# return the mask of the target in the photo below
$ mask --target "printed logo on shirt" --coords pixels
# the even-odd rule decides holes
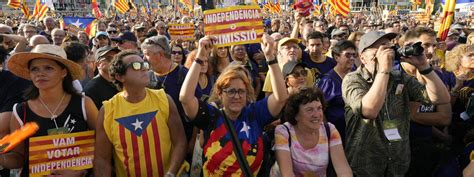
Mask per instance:
[[[146,113],[133,115],[121,118],[116,119],[116,121],[127,129],[134,134],[138,136],[141,136],[143,132],[147,127],[153,119],[158,112],[159,111],[154,111]]]

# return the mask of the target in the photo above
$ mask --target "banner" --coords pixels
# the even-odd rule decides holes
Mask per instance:
[[[217,39],[216,47],[221,47],[253,43],[259,43],[262,36],[264,32],[262,16],[261,10],[259,6],[235,6],[233,7],[223,8],[204,11],[204,17],[205,31],[206,35],[215,36]]]
[[[171,40],[181,39],[184,40],[191,40],[191,41],[195,39],[194,32],[194,27],[193,23],[188,23],[186,24],[168,24],[168,32],[171,38]]]
[[[92,168],[93,166],[94,151],[95,135],[94,131],[86,131],[77,133],[53,135],[29,138],[29,171],[30,177],[49,175],[52,170],[61,169],[65,169],[80,170]]]

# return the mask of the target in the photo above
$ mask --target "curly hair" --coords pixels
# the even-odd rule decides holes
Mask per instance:
[[[124,58],[131,55],[135,55],[140,56],[140,55],[137,51],[133,50],[124,50],[115,55],[113,60],[111,61],[109,69],[109,73],[110,77],[114,80],[114,85],[115,83],[118,87],[123,88],[123,83],[117,80],[116,77],[117,76],[122,76],[126,74],[126,70],[127,70],[126,66],[123,61]]]
[[[452,72],[457,71],[460,65],[461,65],[461,61],[462,57],[470,51],[474,50],[474,44],[460,44],[447,53],[446,57],[445,66],[446,70]]]
[[[302,88],[298,93],[290,95],[290,96],[287,101],[287,103],[284,110],[284,120],[296,126],[297,122],[296,118],[295,118],[299,111],[299,106],[304,105],[314,101],[319,101],[323,105],[323,109],[325,109],[325,102],[324,97],[322,92],[319,88],[315,87],[317,88]]]

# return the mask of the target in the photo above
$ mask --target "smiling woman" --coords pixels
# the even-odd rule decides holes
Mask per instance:
[[[98,111],[90,97],[79,95],[72,85],[72,80],[82,78],[82,71],[81,66],[71,61],[66,59],[66,53],[61,47],[47,44],[37,45],[31,52],[17,53],[11,57],[8,66],[11,72],[19,77],[32,81],[33,85],[27,90],[25,95],[27,101],[17,104],[13,108],[13,113],[10,125],[10,130],[14,130],[18,129],[28,122],[36,122],[40,128],[32,137],[73,133],[95,129],[96,119]],[[13,151],[5,155],[6,160],[1,165],[10,168],[18,168],[23,167],[22,176],[27,176],[32,172],[28,171],[30,146],[29,142],[24,142],[16,147]],[[85,170],[79,171],[53,169],[52,174],[60,174],[68,176],[82,176],[86,172]]]

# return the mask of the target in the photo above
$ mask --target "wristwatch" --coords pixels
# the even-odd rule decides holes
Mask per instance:
[[[204,62],[200,59],[199,58],[195,58],[194,61],[199,64],[202,65],[203,65]]]
[[[274,59],[270,61],[266,61],[267,63],[267,65],[277,64],[278,62],[278,60],[276,59]]]
[[[433,70],[433,69],[430,64],[430,67],[426,69],[420,71],[418,72],[422,75],[426,75],[432,72]]]

